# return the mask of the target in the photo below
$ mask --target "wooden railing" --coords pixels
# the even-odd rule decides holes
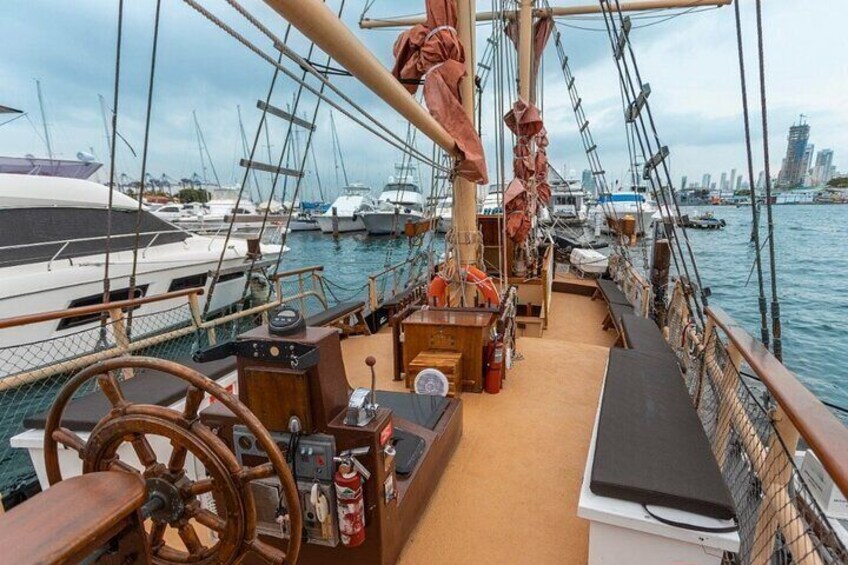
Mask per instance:
[[[108,323],[103,324],[108,330],[113,345],[97,351],[85,352],[65,358],[47,359],[30,369],[5,376],[0,381],[0,392],[63,373],[77,370],[99,361],[117,356],[129,354],[201,331],[205,332],[210,345],[217,342],[216,328],[232,321],[258,315],[266,317],[268,311],[281,305],[300,302],[303,310],[306,298],[315,297],[325,309],[327,305],[321,274],[323,267],[314,266],[279,273],[272,278],[276,291],[274,299],[262,304],[226,315],[203,321],[202,308],[199,298],[204,294],[204,288],[198,287],[140,298],[0,319],[0,329],[5,329],[99,313],[108,314]],[[183,298],[190,312],[189,317],[179,320],[181,326],[134,339],[127,333],[126,312],[143,305],[163,302]],[[296,278],[297,291],[292,293],[283,292],[283,280]],[[138,314],[134,318],[134,323],[138,325]],[[57,336],[55,340],[61,340],[63,336]],[[25,348],[27,343],[16,347]]]
[[[388,297],[382,295],[378,288],[378,282],[385,277],[391,277],[391,281],[390,296],[393,296],[404,290],[400,286],[400,274],[405,266],[412,265],[417,261],[421,261],[421,255],[416,255],[382,270],[374,274],[368,276],[368,310],[373,312],[382,306],[383,301]],[[420,281],[411,281],[407,278],[407,283],[414,283]],[[428,259],[432,262],[432,256]]]
[[[848,493],[848,430],[818,398],[807,388],[765,347],[742,328],[725,312],[717,306],[710,306],[706,310],[709,320],[727,336],[730,358],[741,357],[750,367],[756,376],[766,387],[778,406],[779,413],[775,415],[775,420],[781,422],[783,444],[793,452],[800,436],[815,453],[830,476],[843,493]]]
[[[712,444],[713,452],[738,505],[740,518],[754,522],[740,525],[745,552],[740,556],[742,561],[756,563],[772,562],[784,550],[798,563],[824,563],[848,557],[848,551],[839,540],[796,467],[795,457],[802,440],[819,460],[828,476],[843,493],[848,493],[848,428],[767,349],[718,306],[705,308],[705,323],[703,327],[694,322],[683,285],[679,280],[675,285],[669,306],[667,337],[687,371],[685,376],[693,402]],[[754,379],[743,378],[743,364],[748,366]]]

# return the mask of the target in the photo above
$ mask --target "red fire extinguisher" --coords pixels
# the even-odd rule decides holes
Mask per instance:
[[[499,393],[502,387],[504,352],[504,342],[500,339],[491,343],[490,347],[491,351],[488,368],[485,380],[485,389],[487,393],[494,394]]]
[[[334,477],[341,542],[346,547],[357,547],[365,541],[365,518],[362,485],[362,479],[360,475],[352,466],[342,463]]]

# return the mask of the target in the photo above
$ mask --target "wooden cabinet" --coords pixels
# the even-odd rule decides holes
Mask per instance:
[[[461,369],[464,391],[481,392],[483,388],[484,355],[490,338],[490,329],[495,317],[491,312],[440,310],[427,309],[413,313],[403,321],[404,339],[404,368],[409,375],[411,362],[423,351],[441,351],[462,353]]]
[[[410,363],[406,373],[406,388],[413,388],[416,377],[420,371],[430,367],[443,372],[448,379],[449,387],[448,397],[460,397],[463,387],[462,359],[464,355],[459,352],[447,351],[425,350],[418,354]]]

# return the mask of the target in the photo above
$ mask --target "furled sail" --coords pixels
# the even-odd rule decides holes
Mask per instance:
[[[504,118],[507,127],[516,135],[513,166],[514,177],[504,194],[505,211],[507,215],[506,232],[513,241],[522,242],[527,238],[532,226],[532,219],[535,215],[539,204],[546,204],[550,201],[551,191],[548,179],[548,161],[546,151],[548,140],[540,112],[533,102],[519,98]],[[534,63],[531,78],[531,98],[535,98],[535,89],[542,52],[552,31],[553,19],[545,17],[538,20],[534,25]],[[517,24],[513,21],[507,26],[506,33],[517,46],[518,34]]]
[[[425,23],[417,25],[401,34],[394,46],[395,64],[392,74],[405,82],[405,86],[410,93],[416,93],[418,86],[417,81],[424,77],[424,98],[430,113],[455,139],[462,156],[457,165],[457,174],[476,184],[488,184],[487,170],[482,145],[473,123],[464,113],[459,86],[461,79],[466,76],[464,48],[460,42],[456,30],[457,12],[455,0],[426,0],[427,19]]]

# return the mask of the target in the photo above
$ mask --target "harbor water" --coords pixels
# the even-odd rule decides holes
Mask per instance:
[[[848,408],[848,292],[845,282],[848,271],[848,248],[845,244],[848,207],[836,205],[783,205],[774,207],[775,240],[778,294],[782,319],[784,362],[822,400]],[[712,291],[711,304],[719,305],[756,337],[760,336],[757,278],[753,268],[755,253],[751,242],[751,211],[746,207],[721,206],[682,209],[691,216],[710,210],[727,224],[723,230],[687,230],[703,281]],[[365,298],[365,277],[406,258],[409,250],[406,238],[370,237],[363,233],[341,235],[338,240],[318,232],[302,232],[289,234],[288,244],[292,250],[283,260],[282,270],[317,264],[324,265],[326,278],[338,287],[330,287],[340,300],[358,296]],[[771,301],[767,261],[764,267],[767,302]],[[766,244],[765,215],[763,211],[761,243]],[[443,249],[440,241],[434,246],[438,253]]]

